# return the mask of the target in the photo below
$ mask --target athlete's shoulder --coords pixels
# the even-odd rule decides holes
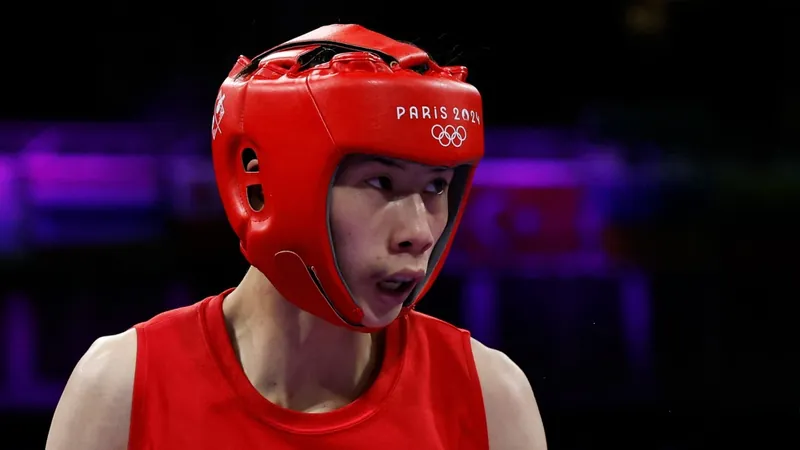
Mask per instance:
[[[198,322],[198,317],[204,306],[217,296],[212,296],[191,305],[164,311],[120,334],[102,337],[96,340],[77,363],[68,381],[57,407],[51,426],[46,449],[53,450],[72,448],[92,449],[127,448],[137,361],[140,352],[147,353],[146,335],[155,332],[156,337],[165,337],[163,331],[183,336],[186,327]],[[170,340],[159,342],[168,347]]]
[[[489,347],[472,338],[470,343],[483,396],[490,442],[490,448],[506,449],[517,448],[526,448],[538,450],[546,450],[546,441],[539,409],[530,383],[526,375],[517,364],[501,351]]]
[[[46,446],[48,450],[79,448],[86,449],[125,448],[127,444],[136,360],[137,346],[137,337],[134,328],[119,334],[100,338],[93,343],[77,364],[68,381],[54,414]]]

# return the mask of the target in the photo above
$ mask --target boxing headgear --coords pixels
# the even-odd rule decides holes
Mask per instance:
[[[422,50],[355,25],[327,25],[269,50],[251,60],[241,56],[219,90],[212,122],[213,163],[224,207],[247,261],[263,273],[286,299],[306,311],[332,323],[365,332],[375,331],[362,325],[363,312],[355,302],[337,265],[329,222],[329,196],[337,169],[347,155],[376,155],[429,165],[457,167],[449,192],[449,218],[444,232],[432,251],[425,281],[420,282],[403,305],[404,314],[427,292],[442,267],[462,214],[475,168],[484,151],[481,96],[475,88],[465,82],[467,71],[465,67],[440,67]],[[259,185],[264,196],[263,205],[250,205],[247,191]],[[247,171],[244,154],[258,158],[258,171]]]

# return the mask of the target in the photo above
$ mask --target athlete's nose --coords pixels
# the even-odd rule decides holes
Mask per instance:
[[[421,195],[415,194],[399,200],[401,203],[399,210],[400,216],[397,221],[397,224],[391,236],[390,248],[393,253],[408,253],[416,256],[421,255],[431,248],[434,243],[434,238],[429,221],[430,217]]]

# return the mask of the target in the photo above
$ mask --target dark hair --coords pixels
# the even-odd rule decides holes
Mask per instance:
[[[298,59],[301,71],[331,61],[335,55],[346,52],[355,51],[367,51],[378,56],[390,65],[397,62],[393,56],[375,50],[353,46],[330,43],[321,42],[319,47],[313,49],[300,55]],[[238,79],[248,76],[257,70],[260,60],[279,49],[275,48],[258,56],[234,77]],[[424,63],[409,68],[409,70],[422,74],[429,70],[429,65]],[[404,41],[399,41],[418,48],[416,44]]]

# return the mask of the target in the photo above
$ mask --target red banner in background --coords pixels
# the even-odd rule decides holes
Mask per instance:
[[[474,186],[455,244],[454,250],[466,256],[473,262],[486,262],[500,258],[508,260],[533,255],[545,257],[579,253],[582,249],[582,238],[580,224],[584,193],[582,187],[524,187]]]

